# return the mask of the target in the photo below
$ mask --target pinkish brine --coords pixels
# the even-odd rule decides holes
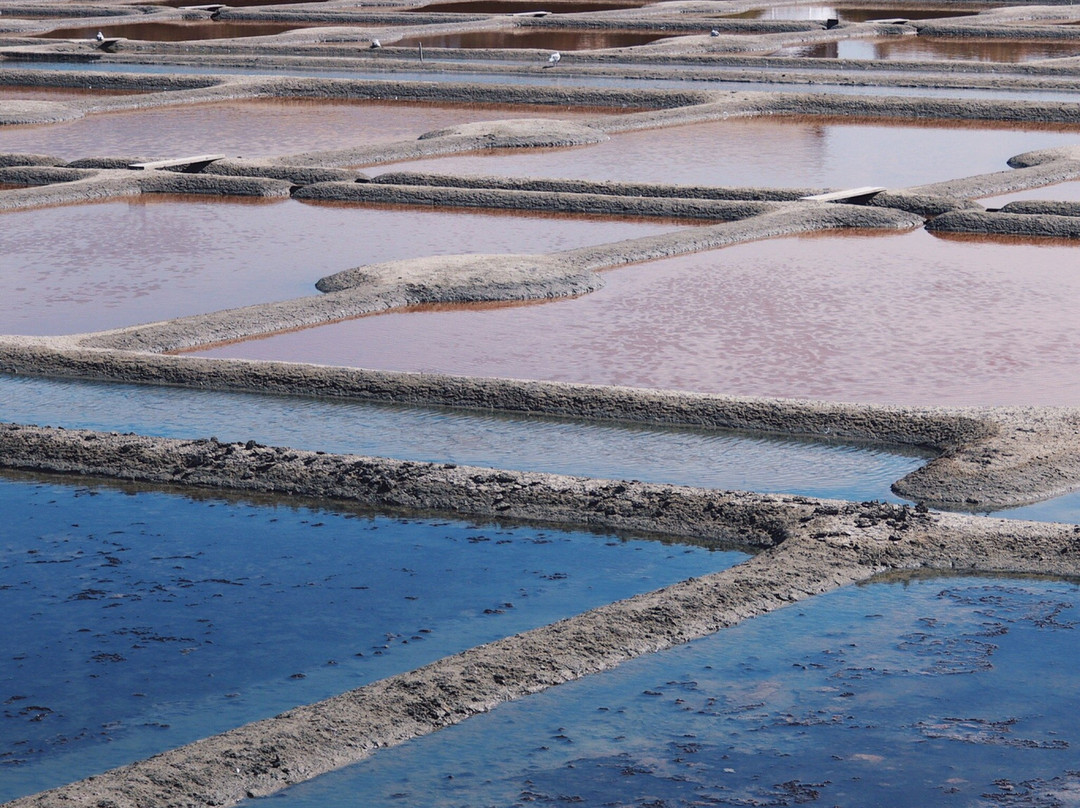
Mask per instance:
[[[550,303],[482,310],[466,309],[373,316],[208,350],[207,355],[302,361],[383,369],[551,380],[761,396],[798,397],[887,403],[973,405],[1074,405],[1080,403],[1080,286],[1075,247],[1058,243],[940,238],[917,231],[902,235],[831,235],[762,241],[606,272],[606,288],[584,297]]]

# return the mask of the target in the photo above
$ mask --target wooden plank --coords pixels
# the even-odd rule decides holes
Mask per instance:
[[[199,164],[207,164],[218,160],[225,159],[226,155],[222,154],[212,154],[210,155],[202,155],[129,164],[127,168],[135,170],[145,170],[167,168]]]
[[[819,201],[826,202],[839,201],[869,197],[886,190],[886,187],[870,186],[856,188],[820,194],[801,197],[800,199],[806,201]]]

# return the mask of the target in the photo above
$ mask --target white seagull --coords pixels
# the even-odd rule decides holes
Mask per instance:
[[[99,31],[98,31],[95,38],[99,43],[104,41],[105,39],[103,32]]]
[[[553,67],[558,64],[561,59],[561,55],[559,52],[555,52],[550,55],[548,59],[548,63],[545,67]]]
[[[372,49],[376,49],[381,48],[381,44],[378,38],[375,39],[373,39],[370,46]]]

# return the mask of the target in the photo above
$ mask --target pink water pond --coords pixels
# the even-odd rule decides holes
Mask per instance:
[[[46,125],[0,127],[0,151],[45,153],[71,160],[88,156],[119,155],[155,159],[202,153],[221,153],[252,158],[325,149],[344,148],[417,137],[425,132],[462,123],[511,118],[596,118],[599,110],[536,106],[458,105],[382,102],[287,99],[257,99],[241,101],[181,105],[132,111],[93,114],[75,121]]]
[[[370,171],[412,170],[446,173],[480,174],[735,186],[839,188],[873,185],[897,188],[1004,170],[1010,157],[1031,150],[1080,143],[1080,128],[973,124],[874,122],[819,118],[771,118],[731,119],[662,129],[625,132],[594,146],[557,150],[512,150],[412,161]]]
[[[555,380],[740,394],[913,404],[997,405],[1080,404],[1080,321],[1075,314],[1080,285],[1074,245],[936,238],[922,230],[902,235],[833,235],[770,240],[610,271],[604,290],[574,300],[485,310],[454,310],[374,316],[204,351],[206,355],[313,362],[384,369]]]
[[[324,275],[355,266],[423,255],[483,252],[549,252],[676,229],[672,222],[607,220],[590,217],[549,216],[304,204],[295,202],[138,199],[5,213],[0,216],[4,246],[0,272],[6,305],[0,309],[0,333],[55,334],[99,330],[317,293],[313,284]]]
[[[969,61],[1014,63],[1080,55],[1080,41],[1055,41],[980,39],[975,37],[955,38],[936,38],[916,36],[897,36],[879,39],[843,39],[835,42],[786,48],[769,55],[817,58],[832,58],[883,61]]]

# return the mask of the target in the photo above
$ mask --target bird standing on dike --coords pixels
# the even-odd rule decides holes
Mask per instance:
[[[105,37],[102,31],[98,31],[95,37],[95,38],[99,43],[104,41]]]
[[[544,67],[553,67],[558,64],[561,59],[561,54],[558,52],[554,52],[549,56],[547,65]]]

